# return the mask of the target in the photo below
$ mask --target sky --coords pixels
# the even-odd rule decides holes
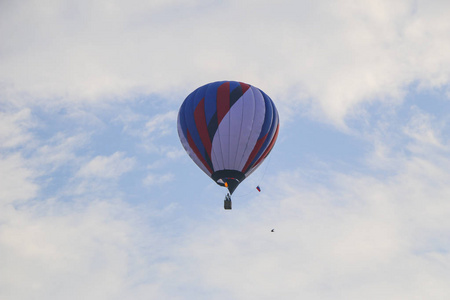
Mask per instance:
[[[26,0],[0,2],[0,299],[84,299],[88,300],[143,299],[448,299],[450,295],[450,35],[449,0],[284,1],[246,0],[233,1],[134,0],[120,1]],[[233,211],[223,210],[224,189],[213,182],[189,158],[178,139],[176,124],[178,110],[185,97],[199,86],[218,80],[242,81],[258,87],[272,98],[280,114],[280,134],[270,157],[233,193]]]

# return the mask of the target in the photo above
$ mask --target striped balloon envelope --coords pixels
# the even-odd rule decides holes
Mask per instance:
[[[221,81],[207,84],[196,89],[185,99],[180,108],[178,116],[178,133],[182,144],[188,154],[199,167],[219,185],[227,187],[231,195],[238,185],[256,169],[264,160],[270,152],[276,141],[279,129],[279,119],[277,110],[271,98],[259,89],[246,83],[231,81]]]

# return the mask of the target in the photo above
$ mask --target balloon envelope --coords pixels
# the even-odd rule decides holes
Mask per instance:
[[[182,145],[195,163],[218,184],[227,187],[232,194],[235,188],[261,164],[270,152],[277,138],[279,127],[279,119],[277,110],[272,100],[261,90],[246,83],[231,81],[221,81],[207,84],[195,90],[185,99],[180,108],[178,116],[178,132]]]

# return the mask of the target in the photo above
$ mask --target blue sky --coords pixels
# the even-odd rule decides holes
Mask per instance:
[[[449,154],[450,121],[450,23],[447,15],[450,5],[447,1],[319,1],[144,1],[20,1],[0,3],[0,237],[0,299],[365,299],[446,299],[450,293],[450,158]],[[176,116],[183,99],[197,87],[218,80],[245,81],[263,90],[273,99],[280,113],[280,135],[270,157],[235,192],[232,211],[223,211],[224,189],[215,184],[187,157],[176,133]]]

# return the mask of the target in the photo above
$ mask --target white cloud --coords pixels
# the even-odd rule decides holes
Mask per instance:
[[[174,174],[170,173],[161,174],[149,173],[145,178],[143,181],[143,183],[147,186],[161,185],[172,181],[174,180]]]
[[[186,297],[225,299],[271,299],[278,297],[294,298],[300,294],[309,299],[359,299],[361,295],[369,295],[368,299],[440,298],[449,293],[448,283],[449,277],[444,267],[450,264],[448,237],[450,230],[450,207],[447,200],[450,195],[448,184],[450,178],[448,157],[440,156],[437,162],[416,158],[402,160],[400,169],[383,179],[363,174],[346,174],[326,171],[321,174],[303,176],[304,172],[288,172],[277,178],[268,178],[275,188],[264,190],[258,198],[233,200],[240,206],[230,214],[221,210],[208,211],[196,221],[176,218],[172,210],[162,223],[150,208],[134,207],[113,199],[67,203],[51,199],[37,203],[34,207],[15,209],[10,206],[0,212],[3,224],[0,228],[1,262],[4,267],[0,271],[0,296],[16,300],[38,297],[49,299],[121,299],[131,296],[135,299],[176,299]],[[174,222],[183,229],[174,234],[164,226]],[[322,181],[314,181],[314,176],[320,176]],[[154,226],[147,223],[149,217]]]
[[[86,164],[80,168],[76,175],[77,177],[92,178],[109,178],[113,179],[117,178],[123,174],[132,170],[135,164],[135,158],[125,157],[125,153],[116,152],[110,156],[96,156]]]
[[[28,133],[28,129],[31,128],[33,123],[31,119],[31,114],[30,109],[26,108],[21,110],[17,112],[0,112],[0,148],[12,148],[22,146],[27,142],[29,142],[32,138],[30,134]]]
[[[444,147],[443,143],[441,140],[439,130],[438,128],[432,128],[437,126],[433,122],[433,116],[429,114],[420,111],[417,107],[413,107],[412,111],[414,113],[409,123],[404,129],[405,134],[415,140],[415,143],[424,146],[430,145],[430,146],[443,149]]]
[[[177,111],[171,111],[166,113],[157,115],[152,117],[145,125],[145,129],[144,136],[163,136],[168,134],[174,131],[175,126],[177,117]]]
[[[33,182],[37,175],[33,169],[29,168],[28,163],[20,154],[13,154],[8,156],[4,156],[0,155],[0,204],[12,204],[12,203],[25,201],[35,196],[40,188]]]
[[[448,130],[448,116],[440,116],[425,111],[414,105],[409,107],[404,107],[404,115],[403,117],[396,113],[385,114],[380,120],[362,130],[358,135],[370,144],[373,150],[366,153],[366,162],[370,167],[380,170],[389,170],[395,172],[404,162],[412,157],[421,158],[436,163],[444,155],[448,154],[449,133]]]
[[[185,156],[185,151],[181,149],[175,149],[176,148],[166,151],[166,154],[167,158],[172,159],[176,159],[182,157],[184,154]]]
[[[77,2],[48,3],[43,10],[41,3],[33,2],[26,4],[3,4],[2,23],[0,34],[3,38],[0,81],[10,84],[3,88],[3,93],[23,94],[54,98],[99,100],[107,98],[115,99],[153,93],[158,93],[179,101],[197,86],[214,80],[231,79],[247,81],[265,90],[279,105],[282,112],[293,104],[308,103],[315,116],[342,126],[345,118],[356,112],[360,103],[378,101],[401,101],[407,86],[415,82],[424,89],[448,85],[450,76],[450,25],[444,12],[449,8],[446,1],[366,1],[362,3],[343,1],[312,3],[307,1],[275,3],[269,1],[255,2],[230,1],[225,3],[172,2],[150,6],[135,0],[134,4]]]
[[[45,299],[115,299],[126,298],[127,290],[142,280],[139,268],[146,265],[151,271],[153,267],[149,264],[148,257],[159,252],[158,247],[149,248],[154,242],[155,235],[149,231],[139,229],[139,215],[123,202],[111,200],[73,204],[49,201],[39,201],[35,206],[24,209],[14,209],[8,206],[6,212],[2,209],[0,215],[3,221],[0,230],[0,244],[2,251],[0,262],[3,267],[0,271],[0,295],[2,299],[28,299],[32,298]],[[148,254],[141,251],[140,247],[151,249]]]
[[[357,299],[362,295],[369,295],[369,299],[385,298],[389,299],[424,298],[439,299],[450,292],[447,282],[450,278],[444,267],[450,263],[449,247],[450,217],[450,189],[446,183],[450,178],[448,157],[441,157],[438,163],[418,159],[404,160],[401,168],[386,178],[378,178],[362,174],[353,175],[324,172],[328,179],[323,184],[297,173],[288,173],[280,177],[274,184],[278,189],[258,199],[253,199],[248,207],[242,208],[230,215],[214,214],[203,227],[198,225],[187,238],[187,245],[180,250],[179,268],[174,274],[185,268],[196,269],[195,275],[189,283],[193,285],[200,282],[212,290],[217,290],[218,299],[225,299],[231,295],[235,299],[271,299],[279,297],[294,298],[300,294],[309,299]],[[272,234],[270,228],[276,228]]]
[[[59,132],[53,135],[52,137],[45,141],[41,141],[42,145],[36,149],[32,156],[30,163],[33,167],[41,172],[41,175],[47,174],[58,169],[59,168],[65,166],[70,166],[74,167],[82,162],[82,158],[77,156],[76,151],[83,148],[89,141],[89,135],[83,134],[78,134],[69,136]]]

